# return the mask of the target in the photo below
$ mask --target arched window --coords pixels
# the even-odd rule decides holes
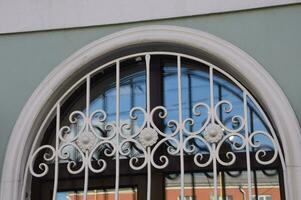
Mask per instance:
[[[283,157],[277,137],[272,125],[263,110],[249,91],[237,80],[224,70],[222,66],[217,66],[202,59],[188,54],[183,50],[166,51],[168,44],[152,44],[147,47],[145,52],[133,47],[129,51],[142,51],[117,57],[83,74],[58,100],[44,121],[29,157],[28,173],[31,184],[23,188],[31,200],[42,199],[96,199],[147,200],[154,199],[158,200],[197,199],[232,200],[241,199],[272,200],[284,199],[283,176],[282,169]]]
[[[19,200],[32,199],[128,199],[159,199],[215,199],[251,199],[261,200],[278,199],[297,199],[301,194],[298,187],[301,183],[300,128],[293,111],[284,94],[276,83],[256,61],[236,47],[209,34],[185,28],[165,26],[150,26],[131,29],[105,37],[80,50],[57,67],[44,81],[33,94],[22,111],[12,133],[8,146],[4,164],[1,185],[1,199]]]

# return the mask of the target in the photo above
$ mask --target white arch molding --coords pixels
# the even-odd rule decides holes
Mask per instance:
[[[1,185],[1,200],[19,200],[23,182],[23,178],[27,157],[33,141],[38,118],[53,105],[55,97],[57,93],[68,79],[82,68],[86,64],[97,58],[120,48],[126,47],[130,45],[141,45],[151,42],[165,42],[174,44],[183,45],[205,52],[224,64],[225,68],[224,70],[233,72],[238,80],[243,80],[244,84],[258,100],[271,119],[279,135],[283,148],[286,169],[284,170],[285,184],[285,189],[287,200],[295,200],[301,197],[301,158],[299,155],[301,151],[301,133],[299,124],[293,110],[284,94],[278,85],[260,64],[240,49],[225,41],[207,33],[196,30],[181,27],[169,26],[144,26],[115,33],[96,41],[81,49],[56,67],[38,87],[27,102],[20,115],[11,134],[9,143],[7,149],[3,167]]]

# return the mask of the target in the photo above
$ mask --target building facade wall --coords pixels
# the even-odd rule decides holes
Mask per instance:
[[[4,34],[0,35],[0,87],[1,94],[0,103],[0,138],[0,163],[3,163],[6,148],[9,137],[13,127],[22,108],[34,90],[52,69],[74,52],[95,40],[114,32],[132,27],[154,24],[174,25],[192,28],[208,32],[221,38],[237,46],[245,51],[263,65],[268,72],[272,75],[286,94],[292,105],[300,122],[301,116],[301,104],[300,106],[301,95],[298,91],[301,81],[299,77],[301,73],[301,62],[299,58],[301,50],[301,41],[299,37],[301,32],[300,20],[301,18],[301,5],[287,6],[229,13],[162,20],[114,25],[91,27],[87,28],[13,34]]]
[[[0,24],[0,33],[11,33],[48,30],[71,28],[124,23],[152,20],[166,19],[176,17],[183,17],[243,10],[301,3],[301,0],[243,0],[227,0],[227,3],[223,3],[219,0],[191,0],[187,1],[177,0],[161,0],[143,1],[137,0],[115,1],[100,1],[96,0],[84,1],[79,0],[65,1],[58,1],[46,0],[42,1],[36,0],[2,0],[0,3],[0,21],[5,22]]]

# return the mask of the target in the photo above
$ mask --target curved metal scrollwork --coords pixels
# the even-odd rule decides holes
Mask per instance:
[[[165,106],[157,106],[151,109],[149,104],[144,107],[132,107],[127,115],[130,121],[143,121],[139,127],[127,122],[120,122],[119,109],[120,99],[116,99],[116,120],[108,122],[107,111],[99,109],[89,113],[90,89],[90,74],[87,75],[87,105],[85,111],[74,111],[69,116],[69,124],[60,128],[59,119],[61,114],[57,111],[57,129],[55,146],[43,145],[32,151],[29,164],[29,172],[36,177],[44,177],[49,171],[49,165],[54,163],[65,162],[67,170],[70,174],[78,174],[85,171],[84,199],[87,199],[88,171],[95,173],[102,173],[108,168],[107,159],[116,159],[116,179],[118,179],[119,168],[118,159],[127,159],[130,167],[134,170],[140,170],[147,167],[148,179],[151,179],[151,167],[158,169],[164,169],[171,164],[169,158],[173,156],[181,159],[181,184],[184,180],[184,156],[193,156],[193,164],[199,168],[213,166],[213,177],[216,184],[217,180],[217,164],[224,166],[232,166],[237,160],[237,155],[242,152],[249,158],[254,151],[255,161],[262,165],[268,165],[274,162],[279,155],[279,145],[275,136],[266,130],[250,131],[248,125],[248,104],[247,99],[250,94],[241,86],[243,93],[242,101],[244,109],[243,117],[234,112],[231,100],[221,100],[215,103],[213,91],[214,87],[213,76],[214,66],[209,66],[210,88],[210,104],[202,102],[197,102],[190,109],[193,116],[205,118],[199,123],[191,116],[184,119],[180,118],[167,120],[168,110]],[[149,93],[149,79],[150,57],[152,53],[145,54],[146,66],[147,91],[146,95],[148,104],[152,98]],[[181,58],[185,55],[174,54],[178,59],[178,66],[179,100],[181,97]],[[229,115],[233,112],[231,119],[232,129],[225,124],[218,113],[222,111]],[[266,147],[255,139],[260,135],[271,142],[272,147]],[[120,88],[119,59],[116,63],[117,74],[116,89],[118,96]],[[157,126],[154,117],[167,123],[163,130]],[[179,101],[179,116],[182,116],[182,105]],[[249,174],[251,164],[247,158],[247,168]],[[217,189],[215,185],[213,194],[217,197]],[[118,196],[118,184],[114,195]],[[56,185],[58,180],[57,173],[55,173]],[[272,152],[272,156],[266,156],[268,152]],[[183,184],[180,192],[183,197]],[[148,191],[148,200],[150,200],[150,191]],[[56,187],[53,195],[55,199]],[[199,127],[193,129],[193,126]]]
[[[54,160],[56,152],[55,148],[49,145],[45,145],[40,147],[32,154],[30,164],[29,166],[30,172],[33,176],[37,177],[41,177],[45,176],[48,172],[49,171],[49,167],[45,162],[48,162]],[[41,172],[35,172],[34,167],[34,162],[39,153],[43,150],[48,150],[46,149],[50,150],[50,153],[44,153],[43,156],[44,162],[39,163],[38,166],[39,170],[41,170]]]
[[[218,108],[221,107],[223,105],[225,105],[224,110],[226,113],[230,113],[233,109],[233,105],[230,101],[224,100],[220,101],[215,105],[215,114],[214,116],[216,121],[222,128],[228,132],[234,132],[238,133],[239,132],[243,129],[245,125],[245,121],[242,116],[238,115],[236,115],[232,116],[231,121],[233,126],[238,126],[238,128],[234,129],[230,129],[225,125],[223,123],[219,118],[217,113],[220,109]]]
[[[249,137],[249,142],[251,147],[255,148],[256,154],[255,152],[255,157],[257,162],[263,165],[268,165],[274,162],[277,158],[278,154],[277,145],[275,141],[271,135],[264,131],[256,131],[252,133],[251,133]],[[262,148],[260,148],[264,146],[263,145],[260,141],[253,139],[258,135],[262,135],[266,137],[272,144],[273,145],[272,147]],[[267,153],[268,150],[274,154],[271,157],[264,160],[263,160]]]

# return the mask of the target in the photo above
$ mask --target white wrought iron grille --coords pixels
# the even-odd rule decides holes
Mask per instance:
[[[131,173],[146,173],[146,200],[152,200],[151,193],[157,188],[152,188],[153,172],[168,169],[179,176],[179,196],[182,200],[186,198],[185,191],[185,174],[188,170],[186,166],[195,172],[201,171],[210,173],[213,181],[211,198],[216,200],[221,198],[218,185],[220,171],[231,171],[233,165],[246,171],[243,185],[246,189],[244,193],[244,199],[254,199],[253,171],[260,168],[267,169],[272,165],[283,165],[283,157],[280,145],[269,119],[251,94],[236,79],[220,68],[210,63],[192,56],[170,52],[145,52],[119,58],[97,68],[82,77],[62,95],[42,123],[32,147],[25,174],[25,183],[23,187],[23,198],[30,198],[31,181],[46,177],[52,182],[47,184],[53,200],[57,199],[60,188],[60,182],[67,178],[72,180],[72,176],[82,178],[82,187],[73,190],[82,190],[82,199],[87,200],[90,188],[89,181],[91,174],[101,177],[107,175],[106,170],[114,170],[114,200],[120,199],[120,192],[123,187],[120,183],[121,171],[125,168],[129,169]],[[68,105],[71,98],[76,98],[76,91],[81,88],[86,94],[72,100],[77,106]],[[161,56],[170,58],[171,62],[166,61],[164,68],[155,61]],[[46,144],[42,139],[49,128],[51,133]],[[136,62],[133,72],[126,63]],[[110,70],[109,77],[106,82],[102,77]],[[62,109],[66,105],[72,108],[79,108],[74,110]],[[159,72],[153,72],[155,67],[160,68]],[[50,122],[53,117],[55,119],[52,127]],[[190,67],[190,62],[199,67]],[[161,102],[156,100],[161,94]],[[129,92],[131,98],[126,99]],[[93,83],[98,81],[98,87]],[[69,116],[63,119],[62,115]],[[196,75],[197,79],[191,78]]]

